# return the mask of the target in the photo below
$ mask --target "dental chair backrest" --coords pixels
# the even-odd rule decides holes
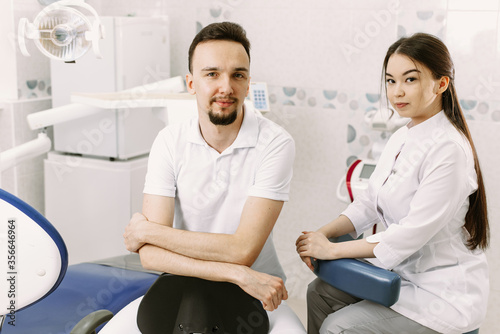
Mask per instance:
[[[15,325],[15,313],[20,310],[29,306],[44,298],[55,290],[64,277],[68,264],[68,255],[66,247],[60,235],[47,219],[29,205],[6,191],[0,189],[0,271],[2,275],[0,281],[0,310],[0,315],[5,321],[4,326],[8,323]],[[2,322],[0,319],[0,331]]]

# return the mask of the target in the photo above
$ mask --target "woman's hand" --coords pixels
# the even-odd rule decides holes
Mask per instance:
[[[313,269],[311,262],[309,258],[320,259],[326,260],[335,258],[333,253],[334,249],[334,244],[327,239],[325,235],[319,232],[314,232],[306,231],[301,235],[300,235],[296,242],[296,249],[301,258],[312,271]]]

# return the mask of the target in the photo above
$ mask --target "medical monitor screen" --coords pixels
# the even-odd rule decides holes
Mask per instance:
[[[364,164],[363,166],[359,177],[363,179],[369,179],[374,170],[376,165],[370,164]]]

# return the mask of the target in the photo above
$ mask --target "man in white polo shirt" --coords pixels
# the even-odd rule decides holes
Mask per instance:
[[[288,199],[295,149],[293,138],[283,129],[245,105],[244,101],[249,91],[250,77],[250,44],[243,29],[237,24],[225,22],[212,24],[201,30],[194,39],[189,50],[189,73],[186,77],[188,91],[197,97],[198,117],[186,122],[168,126],[159,133],[151,150],[144,192],[143,211],[134,215],[126,229],[124,236],[127,249],[140,254],[142,264],[146,268],[168,273],[236,284],[249,294],[262,302],[270,321],[270,333],[306,333],[297,317],[284,301],[288,297],[284,282],[285,276],[276,254],[272,238],[272,231],[284,203]],[[101,333],[139,333],[135,321],[140,298],[116,315]]]

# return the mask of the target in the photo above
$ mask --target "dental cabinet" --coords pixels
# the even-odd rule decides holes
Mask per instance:
[[[102,59],[98,59],[89,53],[74,63],[70,64],[58,61],[51,61],[51,73],[53,108],[69,104],[73,93],[108,93],[126,90],[157,82],[170,76],[170,54],[168,20],[164,17],[102,17],[101,21],[105,29],[105,38],[100,42]],[[54,149],[61,152],[124,159],[148,153],[151,145],[151,133],[155,133],[164,125],[148,110],[137,108],[126,108],[122,106],[114,112],[109,110],[84,118],[54,125]],[[131,93],[139,97],[143,94],[143,90],[137,89]],[[90,141],[91,145],[86,144]]]

